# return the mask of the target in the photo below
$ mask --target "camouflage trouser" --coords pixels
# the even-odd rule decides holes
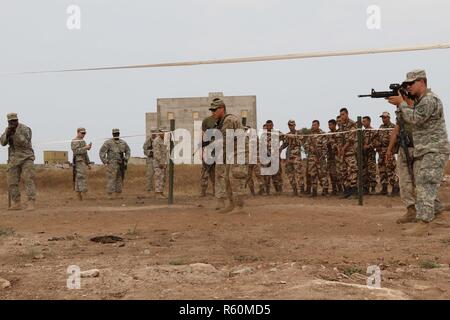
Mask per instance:
[[[397,174],[399,178],[400,191],[400,195],[402,200],[406,207],[416,204],[416,199],[414,183],[414,177],[411,176],[408,170],[408,167],[406,159],[405,154],[402,148],[400,148],[398,153],[397,166]],[[410,148],[410,154],[412,160],[413,158],[412,154],[413,152],[413,148]]]
[[[153,160],[154,171],[155,191],[156,193],[164,192],[165,188],[166,176],[166,166],[163,167],[165,168],[160,168],[161,163],[155,160]]]
[[[147,171],[146,175],[147,179],[147,191],[152,191],[153,189],[154,172],[153,159],[151,158],[147,158],[146,162],[147,164]]]
[[[206,191],[208,187],[208,180],[210,180],[214,191],[215,187],[215,164],[209,165],[207,165],[204,161],[202,164],[201,179],[201,183],[200,181],[202,191],[206,192]]]
[[[363,159],[363,183],[365,188],[371,188],[371,187],[375,188],[377,185],[377,173],[376,154],[374,153],[370,153],[368,154],[364,154]]]
[[[345,188],[353,188],[357,186],[357,176],[358,172],[357,159],[355,154],[347,154],[343,156],[341,164],[341,176],[343,180],[343,183]]]
[[[448,160],[449,156],[448,154],[433,153],[428,153],[421,157],[414,159],[414,173],[416,188],[416,205],[417,219],[428,221],[432,221],[435,216],[435,212],[442,206],[438,198],[438,192],[443,177],[445,166]]]
[[[392,186],[398,186],[398,178],[396,174],[396,161],[394,157],[391,161],[386,161],[386,150],[383,150],[379,153],[378,166],[380,178],[380,182],[382,185],[389,184]]]
[[[253,177],[255,177],[258,188],[260,189],[262,188],[264,184],[264,179],[262,175],[261,177],[260,164],[249,164],[248,166],[248,170],[246,184],[249,188],[254,190],[255,185]]]
[[[342,173],[342,158],[337,156],[336,156],[335,160],[336,166],[336,181],[338,186],[343,187],[344,185],[344,179]]]
[[[215,194],[216,198],[221,199],[229,198],[230,200],[233,197],[245,195],[246,193],[245,185],[247,180],[247,171],[248,173],[247,165],[232,164],[216,164],[215,173],[216,190]]]
[[[19,185],[20,177],[22,176],[24,181],[25,189],[27,194],[28,200],[35,200],[36,196],[36,190],[34,180],[34,175],[35,171],[34,166],[34,161],[29,159],[16,163],[8,165],[7,178],[8,186],[12,201],[20,201],[21,193],[20,195]]]
[[[266,187],[270,187],[270,182],[272,181],[273,186],[277,189],[278,188],[282,188],[283,184],[282,172],[281,159],[279,162],[279,167],[277,173],[273,175],[268,175],[264,176],[264,184]]]
[[[113,161],[107,164],[107,170],[106,174],[107,178],[107,193],[111,194],[114,193],[121,193],[122,191],[122,185],[123,183],[120,168],[120,164],[117,162]]]
[[[325,160],[326,159],[320,159],[314,155],[310,155],[308,158],[307,162],[308,168],[308,172],[310,176],[311,182],[311,186],[316,189],[318,185],[318,181],[320,181],[320,184],[323,189],[328,189],[328,185],[329,185],[328,181],[327,164]]]
[[[334,189],[338,183],[337,163],[336,159],[330,159],[328,160],[327,161],[327,170],[333,189],[334,191]]]
[[[304,186],[304,182],[303,163],[301,158],[295,158],[293,159],[289,159],[286,164],[285,169],[285,171],[291,186],[293,189],[296,188],[298,189],[299,187]]]
[[[76,173],[75,178],[75,191],[78,192],[83,192],[83,193],[87,192],[87,185],[86,176],[87,166],[85,162],[83,161],[78,161],[77,160],[75,169]]]

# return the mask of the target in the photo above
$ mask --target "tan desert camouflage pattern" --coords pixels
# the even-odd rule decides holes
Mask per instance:
[[[168,148],[166,144],[164,144],[164,138],[162,138],[158,135],[153,142],[153,162],[154,172],[155,188],[155,192],[159,193],[164,192],[165,188],[166,177],[167,165],[169,158],[169,153]]]
[[[118,193],[122,193],[122,188],[123,182],[121,176],[120,170],[121,158],[120,154],[122,153],[124,155],[124,159],[128,161],[130,157],[130,149],[128,145],[124,140],[120,139],[117,140],[113,139],[108,139],[103,145],[100,150],[99,155],[102,163],[107,165],[107,171],[106,175],[107,179],[107,194]]]
[[[31,141],[32,137],[32,132],[30,128],[23,124],[19,123],[14,134],[10,137],[12,144],[11,146],[6,136],[6,131],[1,135],[0,140],[1,145],[4,146],[9,145],[9,153],[8,169],[7,179],[8,187],[11,197],[14,202],[20,201],[21,194],[19,188],[19,182],[21,177],[23,178],[28,200],[35,200],[36,196],[36,189],[34,181],[35,170],[34,165],[35,156]]]
[[[88,192],[87,183],[87,174],[86,174],[88,166],[90,162],[88,152],[85,148],[87,144],[83,139],[76,139],[78,138],[72,140],[71,144],[71,148],[74,156],[76,173],[75,178],[75,192]]]
[[[398,186],[398,178],[396,174],[396,161],[394,156],[390,161],[386,161],[386,153],[389,145],[390,139],[392,132],[391,130],[379,130],[378,135],[378,143],[377,148],[379,156],[378,163],[378,167],[380,178],[380,182],[382,185],[389,184],[392,186]],[[395,124],[390,123],[386,125],[382,124],[379,129],[391,129],[395,128]]]

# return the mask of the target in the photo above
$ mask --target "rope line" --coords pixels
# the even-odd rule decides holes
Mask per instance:
[[[24,74],[62,73],[66,72],[97,71],[108,70],[131,69],[152,68],[175,67],[181,67],[201,65],[224,64],[230,64],[271,61],[292,60],[328,57],[351,56],[372,54],[395,53],[402,52],[425,51],[443,49],[450,49],[450,43],[441,43],[443,44],[422,45],[401,47],[381,48],[338,51],[323,51],[275,55],[245,57],[188,61],[161,63],[115,66],[94,67],[90,68],[63,69],[51,70],[33,71],[6,73],[11,75]]]

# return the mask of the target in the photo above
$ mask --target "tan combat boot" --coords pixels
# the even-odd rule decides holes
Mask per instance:
[[[406,214],[402,217],[397,220],[397,223],[400,224],[415,222],[417,221],[416,216],[416,210],[414,205],[409,205],[411,206],[408,206]]]
[[[222,214],[228,213],[234,210],[235,206],[234,201],[230,200],[229,205],[221,210],[218,212]]]
[[[167,199],[167,196],[164,195],[163,192],[156,192],[155,195],[156,199]]]
[[[422,220],[420,220],[410,229],[405,231],[404,234],[408,236],[426,236],[431,234],[430,225],[430,223]]]
[[[12,206],[7,209],[9,210],[22,210],[21,204],[20,200],[18,201],[13,201],[11,205]]]
[[[35,209],[35,200],[28,200],[27,205],[27,206],[26,210],[29,211],[34,211]]]
[[[216,210],[220,210],[224,208],[225,207],[225,203],[224,199],[220,198],[221,199],[217,199],[217,203],[215,209]]]
[[[242,196],[237,196],[234,203],[235,203],[237,207],[242,208],[244,205],[244,201]]]

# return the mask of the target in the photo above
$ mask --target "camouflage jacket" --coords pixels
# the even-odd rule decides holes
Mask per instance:
[[[130,157],[130,149],[128,145],[124,140],[120,139],[116,140],[112,138],[106,141],[101,148],[99,154],[101,160],[103,164],[107,164],[112,162],[121,163],[122,154],[124,158],[127,162]]]
[[[168,157],[169,154],[167,145],[164,143],[164,139],[159,136],[157,136],[153,141],[153,158],[155,162],[159,165],[163,165],[167,164],[169,158]]]
[[[311,132],[311,135],[307,137],[306,142],[306,146],[305,148],[308,155],[308,158],[317,158],[320,160],[325,159],[327,154],[327,147],[328,141],[327,137],[322,130],[320,130],[316,132]]]
[[[143,146],[143,150],[144,154],[147,158],[153,158],[153,146],[152,141],[153,143],[154,139],[151,134],[146,140]]]
[[[363,147],[366,145],[370,148],[366,149],[363,148],[363,152],[366,155],[376,155],[376,150],[374,149],[378,148],[379,144],[379,131],[377,130],[373,130],[373,128],[371,127],[364,130],[363,131]]]
[[[282,137],[283,145],[282,143],[281,150],[287,148],[286,153],[286,158],[288,161],[297,160],[301,160],[302,156],[301,154],[301,150],[303,143],[303,136],[301,135],[301,131],[297,130],[294,131],[296,132],[288,132],[284,135]]]
[[[244,134],[243,127],[238,117],[232,114],[227,114],[217,123],[217,129],[221,131],[222,135],[222,139],[216,139],[215,144],[222,148],[224,157],[226,154],[227,138],[227,130],[236,130],[241,129]],[[231,159],[229,154],[228,161],[224,159],[224,163],[235,164],[239,163],[237,161],[238,157],[243,158],[246,163],[248,162],[248,157],[245,152],[248,151],[248,138],[245,139],[244,144],[242,148],[238,148],[238,139],[235,135],[233,144],[234,146],[234,160]]]
[[[413,108],[409,108],[405,102],[399,106],[399,114],[405,122],[411,124],[412,128],[414,144],[414,157],[420,157],[428,153],[433,153],[450,154],[450,145],[446,128],[443,105],[439,97],[430,90],[427,90],[426,94],[421,98],[416,100]]]
[[[336,158],[339,141],[337,133],[337,131],[335,132],[329,131],[330,135],[327,136],[327,159],[330,160],[335,160]],[[333,133],[335,134],[330,134]]]
[[[29,159],[34,161],[35,159],[34,150],[33,150],[31,141],[32,137],[32,132],[30,128],[23,124],[19,123],[14,133],[8,139],[6,135],[6,131],[1,135],[0,140],[1,145],[4,146],[9,145],[9,164],[15,165]]]
[[[74,161],[79,162],[83,162],[87,164],[91,163],[90,162],[88,154],[88,152],[85,148],[86,144],[87,145],[85,141],[81,139],[76,138],[72,140],[71,144],[71,148],[73,152],[74,157]]]
[[[350,156],[355,154],[356,152],[356,131],[350,131],[352,130],[356,130],[357,128],[356,122],[350,119],[348,119],[347,123],[342,123],[340,124],[338,132],[341,134],[338,135],[339,147],[341,148],[348,143],[350,144],[350,148],[349,146],[344,154]]]
[[[385,124],[380,125],[380,129],[384,129],[378,131],[378,145],[374,146],[381,151],[387,151],[390,142],[390,138],[392,134],[392,130],[385,130],[387,129],[391,129],[395,128],[395,124],[391,123],[390,123],[386,125],[383,125]]]

